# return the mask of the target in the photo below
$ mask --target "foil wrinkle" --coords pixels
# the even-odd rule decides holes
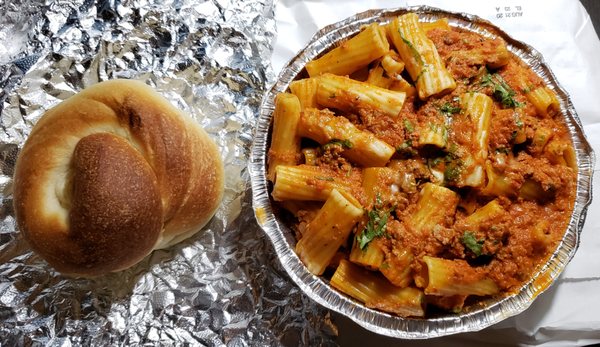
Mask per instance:
[[[90,345],[192,345],[221,346],[278,345],[332,345],[335,332],[326,310],[312,301],[290,281],[272,247],[256,223],[252,212],[247,165],[256,120],[262,96],[273,77],[269,64],[275,32],[274,3],[266,0],[223,0],[203,1],[181,0],[58,0],[45,2],[18,0],[0,4],[0,217],[0,339],[3,345],[52,346]],[[17,231],[12,204],[12,177],[17,156],[32,127],[47,110],[87,86],[114,78],[139,79],[152,86],[179,108],[192,115],[219,145],[226,169],[224,201],[212,221],[194,237],[168,249],[156,251],[139,264],[125,271],[93,279],[71,279],[58,274],[30,250]]]

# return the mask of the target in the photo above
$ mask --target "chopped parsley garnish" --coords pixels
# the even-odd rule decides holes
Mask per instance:
[[[331,177],[317,176],[315,178],[320,180],[327,181],[334,181],[334,178]]]
[[[435,167],[441,163],[441,162],[445,159],[441,157],[437,157],[437,158],[430,160],[430,166]]]
[[[447,182],[453,182],[457,181],[460,177],[461,173],[463,169],[463,163],[460,159],[457,153],[458,149],[457,145],[452,142],[448,148],[448,152],[445,157],[439,157],[429,161],[428,162],[429,168],[438,166],[442,161],[444,164],[444,180]]]
[[[451,159],[454,158],[458,157],[457,156],[458,147],[456,143],[451,143],[448,149],[448,155],[451,156]]]
[[[413,144],[411,139],[404,141],[401,145],[396,148],[396,150],[397,152],[406,154],[410,155],[414,155],[418,152],[413,148]]]
[[[510,141],[513,142],[516,140],[518,133],[515,129],[513,132],[512,130],[511,137]]]
[[[395,149],[398,151],[404,151],[412,147],[412,141],[413,140],[409,139],[405,141],[402,144]]]
[[[491,74],[488,73],[481,78],[481,84],[484,88],[488,86],[493,88],[493,95],[496,100],[501,102],[505,108],[511,108],[520,107],[522,103],[520,103],[514,99],[516,94],[514,90],[506,83],[500,75],[495,73]]]
[[[517,113],[516,112],[514,113],[515,125],[520,129],[522,129],[524,125],[523,121],[521,119]]]
[[[323,146],[323,149],[327,149],[332,146],[334,145],[338,145],[342,147],[344,149],[350,149],[354,146],[353,145],[349,140],[345,139],[345,140],[334,139],[332,140]]]
[[[410,139],[406,140],[400,147],[401,148],[405,148],[412,147],[413,143],[412,145],[412,140]]]
[[[522,89],[522,92],[525,94],[527,94],[531,92],[534,88],[534,86],[532,85],[528,85],[527,87]]]
[[[446,103],[440,107],[440,111],[445,114],[449,115],[459,113],[461,112],[461,108],[457,106],[453,106],[453,105],[449,103]]]
[[[427,66],[426,64],[425,67],[420,71],[415,80],[415,84],[420,79],[422,75],[428,71],[426,66]]]
[[[402,40],[409,48],[412,54],[416,61],[422,65],[425,65],[425,63],[420,54],[411,42],[404,37],[400,31],[399,32],[400,36]]]
[[[407,119],[404,119],[404,127],[407,131],[411,133],[414,132],[414,127],[412,123]]]
[[[444,177],[446,181],[450,182],[454,182],[458,180],[460,176],[462,170],[462,166],[460,162],[461,161],[452,161],[448,163],[447,162],[444,172]]]
[[[484,242],[484,240],[477,240],[474,233],[467,231],[466,230],[461,238],[461,241],[465,247],[469,249],[475,256],[479,256],[482,255],[482,250]]]
[[[411,42],[402,35],[399,30],[399,33],[402,40],[408,47],[412,55],[416,61],[418,63],[423,66],[417,77],[416,77],[414,82],[416,83],[419,79],[423,73],[427,72],[427,65],[423,59],[421,55]]]
[[[438,130],[439,125],[435,123],[431,122],[428,123],[428,124],[430,131],[435,132],[439,131]]]
[[[514,118],[516,127],[520,130],[523,129],[524,125],[523,121],[521,119],[518,114],[518,113],[515,112],[514,114]],[[509,141],[513,142],[516,140],[518,133],[518,131],[517,130],[513,130],[511,134],[511,140]]]
[[[377,237],[381,237],[386,235],[386,225],[391,211],[385,211],[375,207],[370,211],[368,213],[369,221],[368,221],[365,229],[358,235],[357,240],[359,246],[361,250],[364,250],[371,241]]]

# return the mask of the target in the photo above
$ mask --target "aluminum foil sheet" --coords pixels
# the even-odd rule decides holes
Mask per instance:
[[[307,298],[287,277],[270,244],[256,223],[250,205],[247,165],[252,137],[260,102],[270,77],[269,63],[275,28],[273,2],[265,0],[194,0],[72,0],[40,1],[19,0],[0,2],[0,200],[0,344],[9,346],[134,345],[197,345],[220,346],[275,345],[331,345],[335,331],[327,311]],[[69,279],[56,272],[30,250],[17,231],[12,206],[12,176],[16,157],[33,125],[46,110],[89,85],[112,78],[128,78],[141,80],[154,87],[175,105],[193,115],[216,141],[223,155],[226,171],[224,200],[216,215],[205,229],[190,239],[167,250],[159,250],[129,270],[93,279]]]
[[[463,332],[477,331],[517,314],[527,309],[539,294],[549,287],[564,269],[578,248],[580,235],[591,198],[591,185],[594,163],[594,154],[583,132],[580,121],[566,91],[560,86],[539,52],[523,42],[515,40],[489,22],[476,16],[460,13],[450,12],[427,6],[419,6],[389,10],[373,10],[361,13],[320,30],[301,52],[292,59],[282,71],[273,87],[266,93],[262,103],[251,155],[250,169],[253,193],[253,205],[257,220],[271,240],[284,267],[294,282],[314,300],[326,307],[345,315],[367,329],[377,333],[394,337],[413,339],[431,338]],[[362,26],[374,22],[385,23],[406,12],[417,12],[423,21],[433,21],[444,17],[448,18],[450,25],[472,31],[488,37],[501,37],[507,42],[508,48],[526,63],[550,86],[556,91],[576,151],[579,170],[577,180],[577,192],[575,206],[566,232],[557,249],[543,268],[515,294],[499,299],[490,299],[459,314],[446,313],[429,319],[415,318],[403,318],[371,309],[333,289],[326,279],[312,275],[301,262],[294,251],[296,242],[292,231],[273,212],[268,183],[265,175],[269,133],[276,94],[286,90],[291,82],[302,72],[306,63],[331,48],[338,42],[357,33]]]

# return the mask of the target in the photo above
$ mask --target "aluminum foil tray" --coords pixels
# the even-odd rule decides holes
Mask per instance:
[[[547,289],[561,273],[575,254],[591,196],[594,154],[583,132],[581,123],[566,91],[561,87],[540,53],[530,46],[514,39],[488,21],[470,14],[450,12],[428,6],[419,6],[387,10],[370,10],[328,26],[319,31],[301,52],[294,57],[283,69],[274,85],[265,95],[262,102],[251,151],[250,167],[253,195],[253,208],[259,224],[271,240],[283,266],[294,282],[311,298],[325,307],[341,313],[367,329],[377,333],[394,337],[412,339],[430,338],[464,332],[478,331],[519,313],[528,308],[538,295]],[[507,42],[508,48],[528,65],[552,88],[556,91],[564,118],[570,132],[577,155],[578,168],[576,202],[565,234],[557,249],[537,274],[516,293],[499,299],[490,299],[459,314],[445,314],[426,319],[418,318],[403,318],[371,309],[333,289],[326,279],[312,275],[302,263],[294,251],[296,241],[293,233],[273,211],[269,188],[265,175],[270,126],[276,94],[286,90],[291,82],[302,72],[306,63],[333,47],[339,41],[357,33],[362,26],[374,22],[386,23],[397,16],[409,12],[416,12],[422,21],[432,21],[447,17],[451,26],[465,29],[489,37],[501,37]]]

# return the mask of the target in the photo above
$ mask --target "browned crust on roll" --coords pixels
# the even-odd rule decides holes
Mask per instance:
[[[36,124],[22,150],[16,165],[14,180],[14,205],[19,228],[34,249],[60,271],[80,275],[94,275],[123,269],[135,264],[154,249],[168,246],[190,236],[204,226],[212,216],[221,200],[223,188],[223,170],[220,154],[214,143],[197,123],[176,109],[160,95],[141,82],[125,80],[114,80],[97,84],[66,100],[46,113]]]

